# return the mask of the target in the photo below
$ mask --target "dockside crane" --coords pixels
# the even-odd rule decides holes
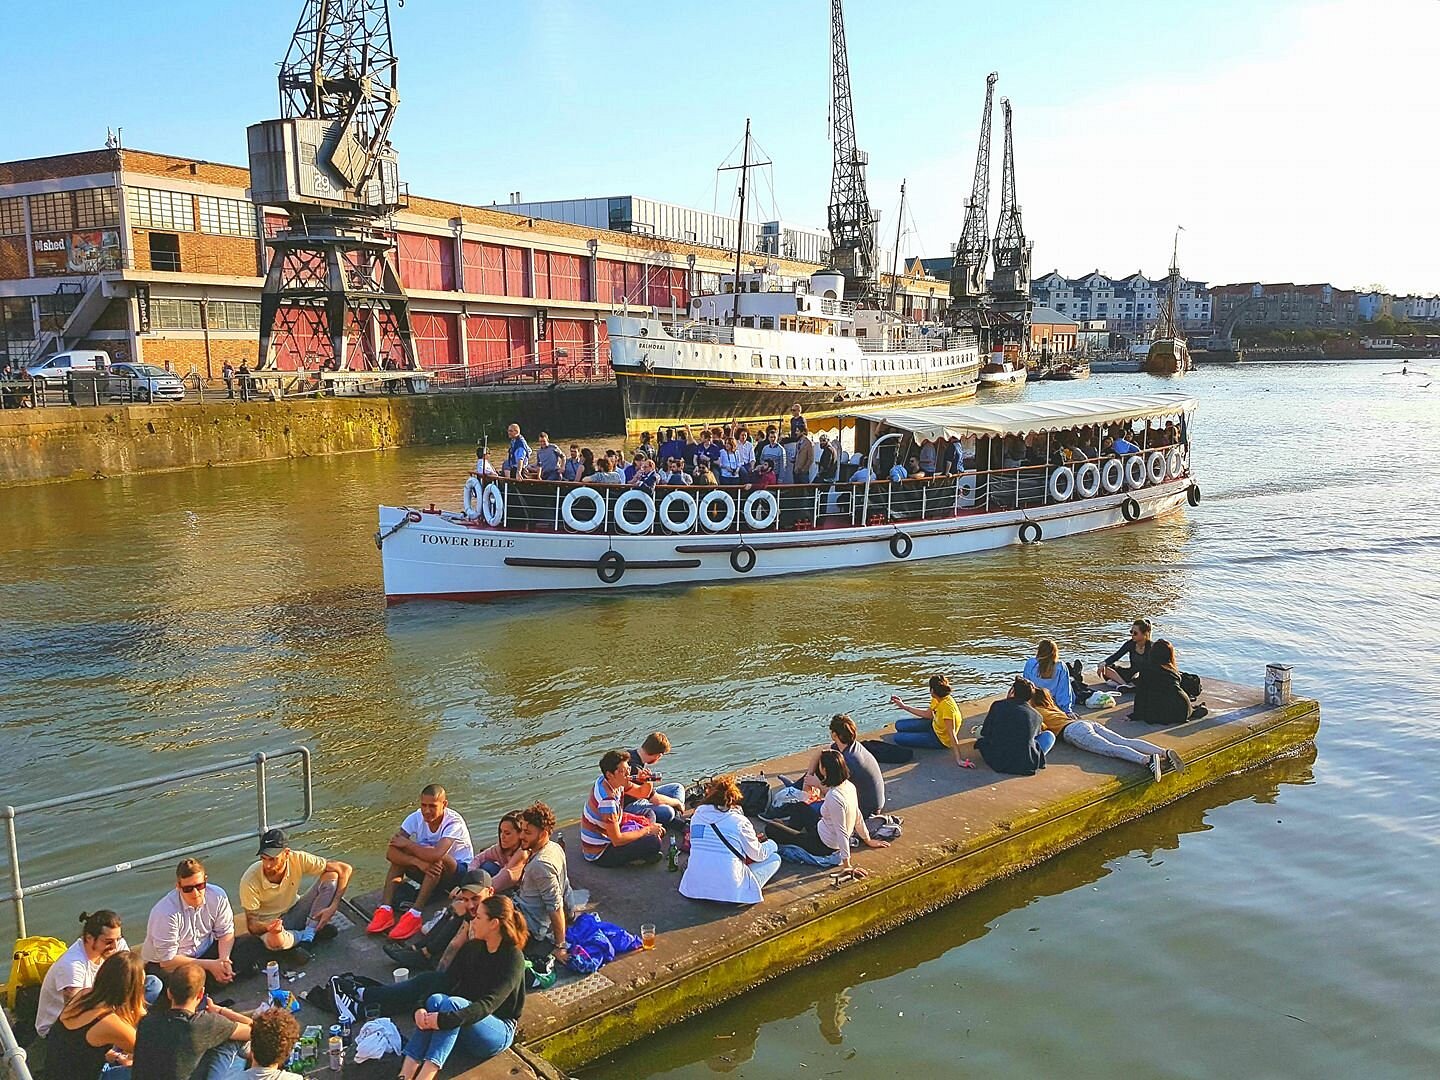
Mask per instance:
[[[843,13],[841,0],[831,0],[832,131],[833,165],[828,220],[831,247],[829,257],[830,266],[844,275],[846,299],[871,307],[875,301],[877,290],[875,229],[878,219],[869,201],[865,172],[869,155],[857,147]]]
[[[991,288],[991,305],[996,317],[994,326],[1004,340],[1024,344],[1028,339],[1029,316],[1031,310],[1030,287],[1032,245],[1027,242],[1016,196],[1011,104],[1008,98],[1001,98],[1004,137],[1000,207],[993,247],[994,271]]]
[[[950,281],[951,311],[953,321],[960,325],[971,325],[978,329],[985,325],[986,274],[990,245],[988,222],[988,206],[990,179],[990,150],[993,92],[999,73],[992,72],[987,76],[985,98],[972,188],[961,236],[956,246]]]
[[[305,363],[341,371],[353,368],[418,369],[408,301],[397,274],[392,214],[407,203],[390,134],[399,102],[396,58],[391,39],[389,0],[306,0],[278,77],[281,117],[250,126],[247,130],[252,200],[258,205],[283,208],[289,225],[265,241],[272,254],[261,297],[259,369],[275,369],[282,348],[287,347]]]

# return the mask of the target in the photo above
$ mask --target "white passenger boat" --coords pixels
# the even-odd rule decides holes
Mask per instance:
[[[840,482],[759,487],[660,487],[652,494],[635,487],[471,477],[465,482],[460,511],[381,506],[378,533],[387,603],[426,598],[472,600],[548,591],[612,590],[640,586],[710,583],[900,563],[1053,539],[1154,518],[1200,499],[1190,468],[1190,417],[1195,402],[1179,393],[982,406],[877,410],[846,417],[840,427],[878,479],[849,482],[853,466],[843,467]],[[926,442],[946,450],[956,440],[964,453],[963,472],[923,478],[887,481],[891,461],[928,456]],[[1125,457],[1077,457],[1064,464],[1061,449],[1089,449],[1120,428],[1142,449]],[[1029,447],[1030,465],[1014,459]],[[1166,443],[1167,423],[1178,438]]]

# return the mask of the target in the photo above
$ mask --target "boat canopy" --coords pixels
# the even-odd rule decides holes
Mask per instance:
[[[856,414],[856,418],[907,432],[919,440],[947,439],[968,436],[998,436],[1060,430],[1083,426],[1188,414],[1195,408],[1196,400],[1181,393],[1172,393],[956,407],[933,407]]]

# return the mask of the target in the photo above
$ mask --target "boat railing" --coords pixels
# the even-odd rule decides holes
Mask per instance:
[[[4,1009],[0,1009],[0,1080],[34,1080],[33,1075],[29,1068],[26,1051],[20,1046]]]
[[[243,841],[257,842],[269,827],[296,828],[309,820],[313,810],[311,754],[306,747],[292,747],[268,754],[260,752],[250,757],[228,759],[214,764],[176,771],[111,786],[15,806],[1,806],[8,855],[9,891],[0,893],[0,903],[12,902],[18,939],[27,936],[24,899],[61,888],[159,864],[172,863],[197,851]],[[28,885],[23,880],[17,835],[17,821],[26,815],[39,814],[128,793],[160,789],[168,790],[185,781],[253,770],[256,801],[255,828],[206,841],[193,840],[180,847]],[[298,758],[302,801],[300,817],[274,822],[268,816],[269,766]]]
[[[819,306],[820,314],[843,317],[852,317],[857,309],[857,304],[853,302],[821,297]]]
[[[863,353],[919,352],[944,351],[949,349],[958,348],[964,343],[957,338],[953,339],[944,335],[920,335],[916,334],[892,341],[887,336],[871,337],[859,337],[855,339]]]
[[[691,323],[670,328],[672,338],[686,341],[725,344],[733,344],[735,340],[734,327],[730,325],[699,323]]]
[[[1179,446],[1063,464],[1031,464],[903,479],[837,480],[758,487],[723,480],[714,485],[656,486],[652,492],[627,484],[604,484],[491,477],[502,497],[488,506],[479,498],[469,523],[513,530],[611,536],[747,535],[824,528],[838,528],[926,520],[1078,502],[1132,492],[1189,477],[1189,454]]]

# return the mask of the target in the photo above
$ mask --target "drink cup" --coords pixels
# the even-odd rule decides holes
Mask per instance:
[[[647,923],[640,926],[640,933],[643,949],[649,950],[654,948],[656,936],[656,925]]]
[[[400,967],[393,970],[392,976],[395,983],[400,983],[406,981],[410,975],[408,968]]]

